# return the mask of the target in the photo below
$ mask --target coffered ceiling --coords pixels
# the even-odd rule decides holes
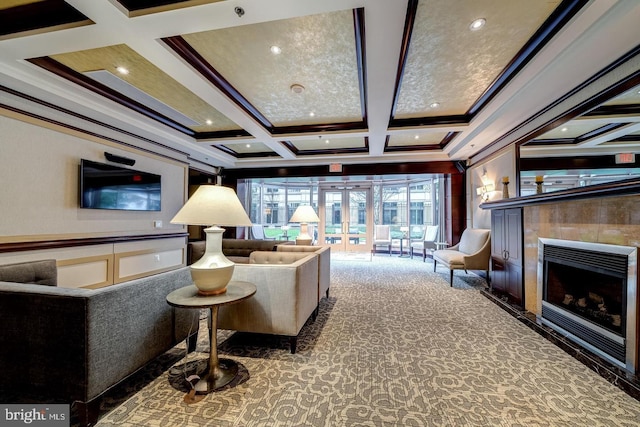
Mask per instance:
[[[491,146],[566,94],[639,46],[640,3],[634,1],[428,0],[259,0],[232,1],[178,0],[0,0],[0,107],[41,117],[73,128],[135,145],[143,142],[186,153],[194,165],[233,168],[303,165],[463,160],[488,153]],[[530,153],[554,151],[567,155],[573,150],[635,150],[639,140],[639,88],[622,86],[625,94],[591,107],[592,111],[578,118],[567,105],[565,119],[554,121],[568,130],[541,128],[526,146]]]

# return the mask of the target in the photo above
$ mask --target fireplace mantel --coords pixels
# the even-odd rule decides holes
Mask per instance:
[[[553,203],[576,200],[594,198],[640,194],[640,177],[630,179],[601,184],[556,191],[547,193],[503,199],[480,204],[480,208],[485,209],[497,209],[529,206],[547,203]]]

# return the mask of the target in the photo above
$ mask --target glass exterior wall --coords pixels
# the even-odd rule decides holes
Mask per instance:
[[[394,181],[376,181],[373,185],[373,212],[374,224],[391,224],[392,238],[408,237],[412,239],[422,238],[426,225],[440,225],[439,190],[439,177],[429,179]],[[250,217],[253,224],[264,224],[266,237],[275,238],[287,238],[292,241],[299,233],[299,224],[288,222],[299,205],[311,205],[318,213],[318,182],[310,179],[309,184],[287,183],[277,179],[263,179],[261,180],[247,180],[248,192],[245,206],[249,206]],[[350,202],[349,222],[355,224],[363,223],[366,215],[366,200],[358,204],[356,200]],[[330,224],[341,224],[341,201],[337,200],[329,206],[325,206],[326,227]]]

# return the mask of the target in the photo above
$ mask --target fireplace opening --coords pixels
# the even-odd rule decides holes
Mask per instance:
[[[569,311],[585,320],[597,324],[621,337],[625,335],[626,325],[626,278],[617,277],[613,275],[592,271],[588,268],[581,268],[547,261],[546,268],[546,282],[544,300],[555,306]]]
[[[631,372],[635,372],[637,364],[636,329],[637,249],[632,247],[540,238],[539,243],[538,276],[539,317],[540,321],[565,335],[572,340]]]

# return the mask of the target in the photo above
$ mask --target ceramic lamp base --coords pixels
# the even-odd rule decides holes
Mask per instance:
[[[204,230],[206,233],[206,247],[204,255],[190,266],[192,279],[197,288],[200,295],[216,295],[226,292],[226,287],[232,277],[235,265],[234,263],[226,258],[222,252],[222,237],[224,229],[214,226]]]

